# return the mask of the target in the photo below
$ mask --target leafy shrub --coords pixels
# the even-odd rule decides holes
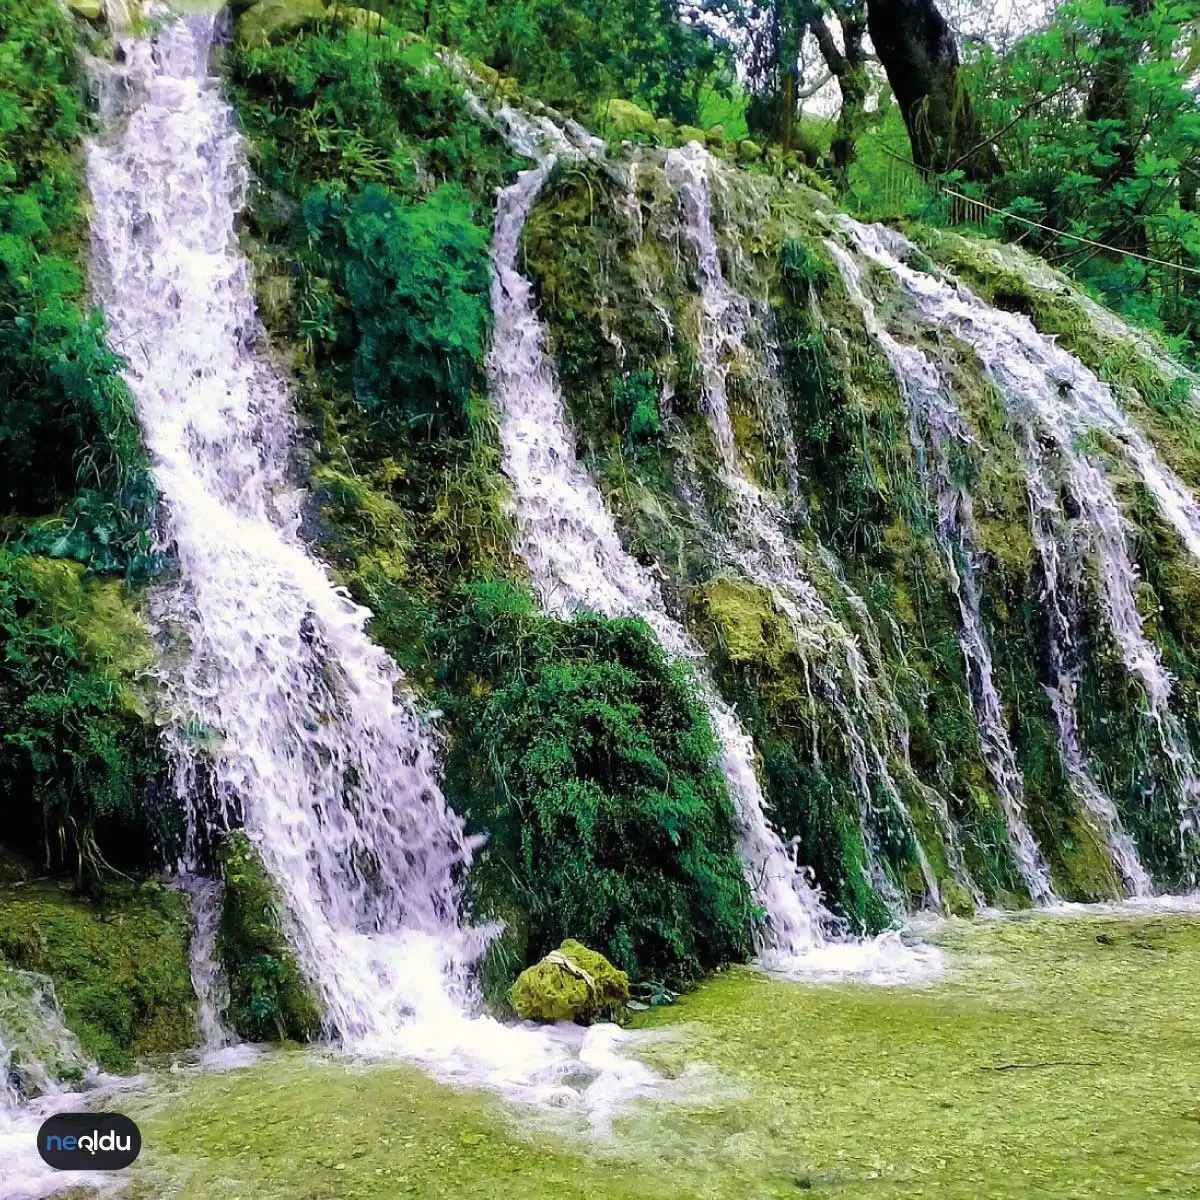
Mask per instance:
[[[185,896],[155,883],[109,883],[93,899],[77,895],[50,882],[27,882],[0,891],[0,956],[20,968],[50,976],[67,1025],[80,1040],[89,1057],[106,1070],[128,1071],[146,1054],[177,1052],[193,1044],[196,1033],[196,1003],[190,977],[188,949],[191,925]]]
[[[685,669],[671,664],[641,621],[584,616],[566,623],[535,614],[528,596],[505,583],[464,588],[462,610],[445,639],[442,679],[456,735],[446,771],[452,800],[491,841],[478,871],[476,894],[502,909],[511,904],[529,915],[527,958],[534,960],[570,936],[599,949],[632,976],[681,983],[722,963],[745,957],[749,949],[750,905],[737,854],[733,812],[716,762],[716,746]]]
[[[57,515],[32,533],[34,544],[57,555],[75,556],[100,568],[148,568],[148,522],[154,495],[131,398],[119,374],[120,362],[107,345],[102,318],[87,307],[80,265],[84,220],[80,204],[78,146],[87,128],[85,83],[66,12],[48,0],[16,0],[0,11],[0,314],[0,514]]]
[[[429,436],[462,429],[489,327],[487,233],[474,222],[471,202],[459,187],[445,184],[419,203],[409,204],[379,185],[371,184],[349,203],[325,189],[310,192],[303,209],[310,236],[332,262],[354,317],[356,349],[354,368],[355,394],[382,438],[410,426],[422,426]]]
[[[234,1029],[243,1037],[254,1041],[291,1039],[309,1042],[321,1032],[321,1014],[281,931],[277,895],[246,834],[238,830],[227,836],[217,854],[225,889],[217,937],[218,954],[228,976],[230,989],[229,1019]]]
[[[98,582],[82,582],[80,567],[19,557],[0,550],[0,794],[6,814],[5,843],[33,855],[40,851],[48,865],[95,873],[110,858],[123,865],[153,857],[173,836],[170,811],[159,808],[155,783],[161,767],[157,741],[127,686],[129,670],[144,665],[126,643],[141,629],[116,585],[102,593]]]

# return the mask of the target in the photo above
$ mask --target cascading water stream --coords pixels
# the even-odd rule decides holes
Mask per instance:
[[[440,790],[433,736],[423,725],[394,665],[365,633],[369,614],[336,585],[297,535],[301,497],[288,483],[294,421],[286,382],[266,354],[246,264],[237,247],[236,218],[247,182],[240,136],[207,66],[216,14],[187,12],[145,37],[119,36],[120,63],[97,70],[113,133],[88,148],[96,285],[138,409],[162,504],[163,540],[178,560],[178,582],[159,594],[156,629],[164,643],[183,630],[187,662],[163,681],[175,720],[170,734],[179,796],[190,808],[194,836],[239,817],[281,895],[288,935],[342,1045],[361,1054],[403,1056],[426,1064],[439,1074],[493,1086],[525,1100],[573,1103],[564,1078],[602,1072],[582,1094],[591,1111],[647,1087],[654,1073],[612,1052],[621,1031],[596,1026],[579,1047],[550,1034],[471,1016],[470,970],[489,934],[459,924],[459,885],[472,851]]]
[[[1200,506],[1120,408],[1108,387],[1077,360],[1035,329],[1026,316],[991,308],[958,282],[910,268],[903,259],[914,247],[900,234],[881,226],[867,226],[844,216],[837,218],[861,254],[891,272],[929,327],[944,329],[974,348],[984,370],[1003,398],[1024,446],[1033,452],[1043,439],[1053,446],[1064,477],[1061,481],[1079,510],[1080,532],[1096,562],[1105,620],[1129,672],[1142,683],[1157,738],[1175,781],[1180,813],[1179,828],[1185,858],[1192,859],[1200,823],[1200,773],[1182,727],[1169,706],[1175,684],[1145,632],[1134,594],[1139,575],[1127,545],[1127,524],[1111,482],[1099,463],[1076,447],[1080,436],[1102,430],[1114,439],[1190,553],[1200,558]],[[1035,481],[1042,467],[1036,462],[1027,465]],[[1030,498],[1036,512],[1036,491]]]
[[[981,614],[971,499],[965,488],[954,480],[948,452],[954,441],[966,446],[971,440],[936,368],[918,348],[901,344],[883,327],[865,290],[860,269],[844,248],[830,239],[825,244],[835,262],[849,297],[863,316],[865,326],[890,363],[909,411],[909,434],[921,472],[933,489],[937,512],[938,540],[960,611],[959,640],[968,674],[983,758],[993,781],[1004,814],[1015,861],[1033,900],[1044,905],[1055,898],[1048,867],[1025,818],[1024,783],[1005,722],[1000,698],[995,686],[992,657]]]
[[[748,880],[767,917],[759,948],[763,961],[778,969],[811,974],[853,973],[885,981],[936,964],[936,953],[910,950],[893,934],[865,944],[836,939],[837,922],[821,904],[820,894],[766,818],[765,803],[755,770],[753,744],[707,675],[700,647],[666,611],[658,585],[625,550],[599,491],[577,459],[559,385],[547,347],[547,333],[537,314],[532,284],[517,269],[520,238],[526,220],[558,156],[580,152],[544,119],[536,122],[509,108],[496,114],[514,149],[537,164],[497,194],[492,251],[494,338],[488,361],[492,400],[499,419],[504,471],[511,482],[518,529],[518,546],[544,609],[563,618],[585,610],[608,616],[636,615],[645,620],[669,655],[692,664],[719,743],[721,761],[740,828],[740,850]]]
[[[0,961],[0,1195],[7,1200],[37,1200],[67,1187],[103,1190],[113,1179],[97,1173],[64,1173],[46,1165],[37,1153],[36,1142],[39,1125],[52,1113],[81,1107],[69,1099],[71,1088],[99,1081],[95,1067],[89,1063],[74,1036],[65,1028],[49,979],[29,972],[11,970]]]
[[[217,1054],[236,1040],[224,1021],[229,1001],[228,983],[217,954],[217,930],[224,890],[219,880],[196,876],[185,876],[180,882],[190,901],[193,928],[189,949],[190,976],[198,1003],[198,1017],[201,1051],[207,1055]]]
[[[787,618],[801,654],[810,657],[840,726],[860,806],[862,832],[873,886],[895,904],[900,900],[884,869],[874,838],[872,778],[877,781],[888,803],[910,832],[930,903],[940,904],[938,882],[888,765],[888,754],[874,729],[873,688],[868,667],[852,633],[839,624],[799,564],[779,504],[748,477],[737,446],[727,392],[729,365],[744,353],[751,303],[726,284],[712,223],[710,180],[714,160],[697,142],[666,153],[666,174],[676,189],[683,218],[683,231],[696,259],[701,301],[699,345],[704,407],[718,455],[722,482],[731,500],[738,526],[737,539],[721,538],[723,553],[751,580],[768,591]],[[773,361],[763,364],[769,377]]]

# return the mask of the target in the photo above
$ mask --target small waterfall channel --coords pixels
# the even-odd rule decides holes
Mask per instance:
[[[544,609],[564,618],[584,609],[610,616],[635,614],[645,620],[670,655],[692,664],[720,746],[721,762],[741,830],[741,853],[747,878],[767,917],[759,945],[761,960],[778,969],[802,974],[849,973],[884,979],[925,967],[935,954],[907,949],[894,934],[863,943],[844,939],[807,873],[770,824],[755,769],[753,743],[710,680],[699,646],[666,610],[657,582],[625,551],[596,484],[580,464],[531,284],[517,269],[520,238],[526,220],[558,157],[576,157],[586,151],[545,118],[535,121],[507,107],[496,115],[515,149],[536,164],[498,193],[494,227],[492,296],[495,332],[488,364],[493,402],[499,418],[504,470],[512,484],[519,546]]]
[[[1083,574],[1085,557],[1094,560],[1105,621],[1128,671],[1142,686],[1152,724],[1177,796],[1180,838],[1185,857],[1194,860],[1196,835],[1200,827],[1200,774],[1181,725],[1169,707],[1175,683],[1146,632],[1134,598],[1139,575],[1127,545],[1128,525],[1113,485],[1100,462],[1080,448],[1079,439],[1093,430],[1103,432],[1117,445],[1189,552],[1200,559],[1200,505],[1121,409],[1108,386],[1050,338],[1038,333],[1027,317],[989,307],[961,284],[935,272],[917,271],[905,261],[915,248],[900,234],[881,226],[867,226],[842,216],[837,220],[861,255],[891,275],[925,324],[957,335],[976,352],[984,372],[1004,400],[1024,452],[1035,543],[1042,561],[1048,596],[1057,612],[1052,621],[1052,648],[1058,679],[1052,695],[1068,769],[1079,754],[1072,704],[1076,675],[1069,661],[1072,625],[1057,548],[1065,544],[1074,560],[1068,573]],[[1111,842],[1118,867],[1133,892],[1146,888],[1145,872],[1122,860],[1132,848],[1117,824]],[[1095,789],[1089,804],[1087,780],[1079,781],[1085,802],[1103,822],[1112,803]],[[1069,526],[1057,494],[1068,494],[1078,514]]]
[[[12,970],[0,964],[0,1194],[7,1200],[35,1200],[62,1188],[66,1185],[103,1188],[107,1180],[100,1174],[87,1172],[68,1176],[44,1164],[36,1150],[36,1134],[43,1120],[54,1112],[69,1111],[74,1107],[69,1098],[73,1089],[104,1082],[62,1020],[50,980],[32,972]]]
[[[286,931],[321,1001],[330,1030],[350,1052],[420,1061],[440,1076],[491,1086],[520,1099],[585,1108],[601,1125],[608,1108],[653,1083],[653,1072],[615,1052],[623,1034],[612,1025],[563,1036],[476,1017],[470,972],[493,931],[466,927],[459,918],[460,880],[473,851],[440,789],[436,742],[396,667],[366,635],[369,612],[353,602],[299,538],[302,495],[289,481],[295,422],[286,380],[268,355],[235,225],[248,181],[241,138],[208,64],[218,13],[162,11],[162,27],[144,36],[120,33],[115,63],[98,68],[107,132],[88,148],[95,284],[137,405],[161,500],[161,539],[177,560],[177,578],[159,593],[155,625],[166,659],[185,658],[163,683],[175,719],[169,734],[178,793],[189,810],[194,844],[229,822],[241,821],[282,897]]]
[[[874,888],[895,904],[899,899],[883,868],[873,834],[873,779],[911,834],[929,901],[936,908],[940,902],[938,883],[889,767],[889,719],[856,639],[834,616],[800,565],[779,503],[749,478],[737,446],[727,391],[727,378],[732,363],[747,355],[746,338],[750,301],[730,288],[725,279],[712,220],[711,180],[716,167],[711,155],[696,142],[667,152],[666,173],[677,190],[685,237],[695,258],[700,290],[700,352],[704,405],[725,488],[731,500],[737,526],[736,539],[722,539],[726,557],[759,586],[766,589],[788,621],[801,653],[810,659],[825,698],[837,716],[860,805],[860,822]],[[772,376],[774,353],[766,348],[764,370]],[[777,391],[774,379],[766,379],[767,391]]]

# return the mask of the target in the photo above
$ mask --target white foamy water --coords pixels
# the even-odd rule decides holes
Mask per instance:
[[[466,928],[459,920],[460,879],[472,856],[460,822],[440,790],[435,746],[396,667],[365,633],[369,613],[339,588],[297,535],[301,495],[288,480],[296,424],[286,382],[269,358],[235,228],[248,177],[232,112],[207,68],[216,16],[187,12],[146,37],[119,36],[119,64],[98,71],[111,132],[88,147],[95,282],[139,412],[162,504],[162,538],[178,561],[178,582],[157,600],[157,631],[165,643],[183,633],[187,661],[163,682],[175,719],[170,733],[179,795],[190,807],[194,834],[239,816],[282,897],[287,935],[318,995],[330,1029],[355,1054],[409,1057],[442,1076],[491,1086],[526,1100],[587,1102],[562,1080],[588,1072],[560,1036],[473,1017],[470,973],[491,931]]]
[[[99,1173],[64,1173],[46,1165],[36,1151],[36,1137],[42,1121],[57,1112],[81,1111],[86,1103],[71,1088],[95,1085],[101,1078],[61,1019],[50,979],[28,972],[11,970],[0,963],[0,1195],[6,1200],[34,1200],[69,1188],[85,1186],[101,1189],[113,1186],[113,1176]]]
[[[1037,331],[1026,317],[989,307],[956,280],[913,270],[902,259],[913,248],[900,233],[838,217],[859,251],[891,272],[927,323],[956,335],[975,350],[986,374],[1000,393],[1026,447],[1035,447],[1041,439],[1053,446],[1061,478],[1056,481],[1068,491],[1079,510],[1078,532],[1095,564],[1105,621],[1127,669],[1141,683],[1148,702],[1148,712],[1178,799],[1180,837],[1185,859],[1193,858],[1200,821],[1200,774],[1182,725],[1170,709],[1175,683],[1145,631],[1134,597],[1139,575],[1128,548],[1128,526],[1112,483],[1099,460],[1079,448],[1082,436],[1097,430],[1113,438],[1191,554],[1200,550],[1200,506],[1120,408],[1110,389],[1076,359]]]
[[[768,591],[788,621],[801,654],[811,661],[823,695],[837,719],[860,806],[860,822],[872,887],[899,912],[903,901],[884,867],[874,831],[875,783],[910,833],[930,904],[940,905],[938,882],[889,768],[889,729],[876,729],[896,722],[880,714],[885,708],[854,635],[838,622],[801,566],[779,502],[750,479],[735,439],[727,385],[730,368],[747,357],[747,336],[753,304],[726,283],[713,224],[711,188],[716,165],[711,155],[696,142],[667,152],[666,173],[678,195],[685,237],[695,257],[700,293],[699,353],[702,376],[702,401],[719,460],[722,483],[730,499],[737,527],[734,538],[715,534],[722,558],[736,565],[751,580]],[[776,391],[774,352],[768,343],[760,373],[767,392]]]
[[[189,898],[193,926],[189,949],[190,978],[198,1001],[198,1020],[201,1049],[205,1057],[218,1056],[235,1042],[235,1038],[225,1022],[229,1001],[228,982],[219,961],[217,950],[218,926],[224,889],[219,880],[189,874],[179,880],[179,885]]]
[[[765,963],[800,973],[824,963],[830,972],[868,977],[884,956],[897,964],[905,958],[909,974],[928,968],[925,959],[897,950],[898,939],[855,942],[836,938],[837,923],[823,906],[809,872],[794,861],[794,847],[786,846],[767,819],[750,739],[707,675],[700,648],[667,612],[657,583],[625,550],[596,485],[579,463],[531,284],[517,268],[521,232],[558,155],[573,155],[578,150],[544,120],[535,122],[514,111],[504,109],[497,115],[514,148],[537,163],[498,193],[494,226],[492,291],[494,339],[488,363],[492,399],[499,419],[504,469],[511,482],[518,529],[518,548],[528,566],[540,601],[548,612],[565,617],[581,611],[642,617],[671,656],[693,664],[702,697],[712,720],[739,828],[741,856],[748,881],[767,918],[759,946]]]

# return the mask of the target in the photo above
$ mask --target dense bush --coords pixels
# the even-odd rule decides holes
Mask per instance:
[[[55,517],[31,530],[34,542],[55,554],[75,556],[100,568],[147,567],[148,521],[154,495],[130,395],[119,377],[119,361],[106,344],[102,319],[87,306],[81,259],[84,221],[81,209],[79,144],[87,128],[86,89],[69,19],[53,0],[15,0],[0,11],[0,481],[0,516]]]
[[[5,814],[4,843],[44,859],[48,866],[94,874],[110,859],[114,866],[159,860],[160,849],[174,837],[172,810],[161,807],[155,782],[162,765],[157,740],[129,683],[133,672],[146,666],[152,654],[120,584],[85,579],[78,565],[13,555],[0,550],[0,803]]]
[[[228,835],[218,852],[218,862],[225,887],[217,938],[218,955],[229,979],[230,1001],[227,1016],[234,1030],[243,1037],[254,1041],[291,1039],[308,1042],[321,1032],[321,1015],[281,930],[277,894],[245,833],[238,831]]]
[[[511,906],[523,911],[528,922],[528,959],[536,959],[570,935],[601,951],[636,979],[654,978],[675,985],[724,962],[743,958],[749,950],[750,907],[737,855],[733,812],[716,762],[713,736],[684,669],[669,663],[647,628],[634,619],[607,620],[587,615],[566,623],[535,614],[528,596],[506,583],[466,588],[461,612],[445,636],[441,678],[455,735],[446,771],[452,800],[491,841],[476,877],[476,893],[501,910]]]

